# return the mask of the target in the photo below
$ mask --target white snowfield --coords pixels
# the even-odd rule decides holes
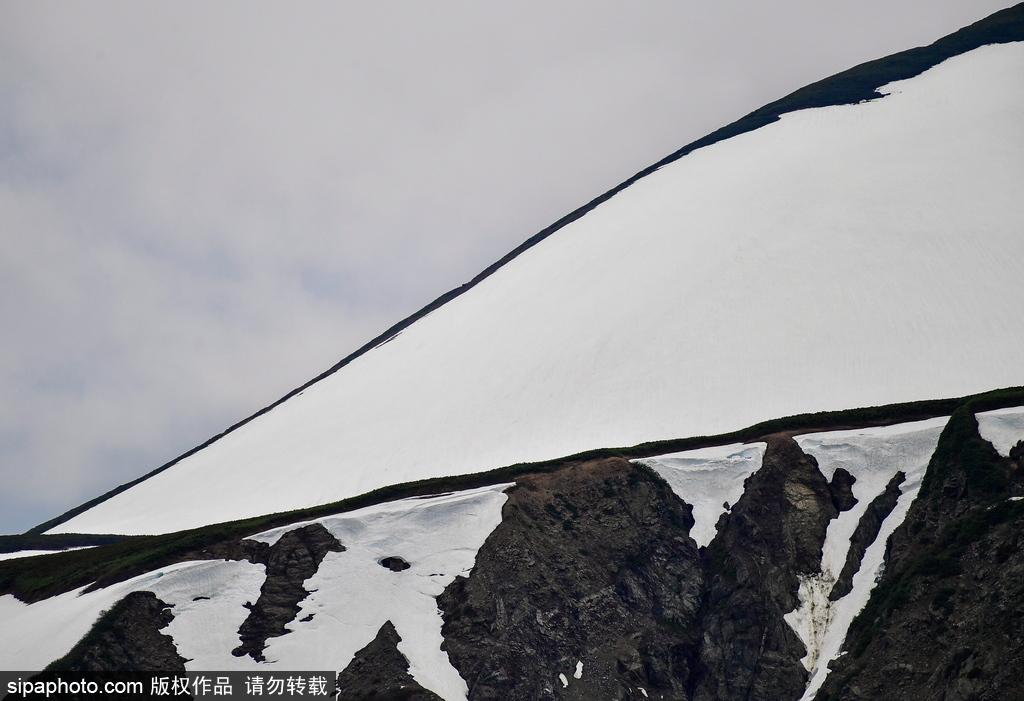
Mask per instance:
[[[86,595],[81,589],[26,606],[11,595],[0,596],[0,614],[6,641],[0,648],[0,670],[40,669],[67,653],[104,611],[132,591],[149,591],[173,607],[174,620],[162,632],[172,639],[189,670],[343,670],[357,651],[372,641],[383,624],[390,619],[402,639],[398,648],[410,662],[410,673],[420,684],[448,701],[464,700],[469,689],[441,649],[441,616],[435,599],[456,576],[469,574],[481,544],[500,522],[508,483],[450,494],[390,502],[317,520],[343,543],[345,552],[327,554],[317,573],[303,584],[310,592],[285,636],[269,639],[263,663],[230,654],[240,643],[238,629],[249,613],[243,604],[256,601],[265,578],[265,567],[247,562],[204,561],[175,564]],[[250,538],[273,544],[286,532],[307,524],[299,523],[255,535]],[[411,566],[396,573],[378,563],[387,556],[402,556]]]
[[[85,549],[93,546],[81,546],[79,547],[66,548],[61,550],[24,550],[7,553],[0,553],[0,560],[15,559],[26,557],[31,557],[41,555],[47,555],[59,552],[65,552],[73,550]]]
[[[742,496],[745,480],[760,468],[767,444],[762,442],[746,444],[733,444],[673,453],[634,461],[651,467],[667,482],[677,496],[694,508],[692,513],[695,523],[690,534],[699,547],[709,545],[717,533],[717,523],[720,516]]]
[[[799,592],[800,606],[784,617],[807,647],[807,654],[802,661],[811,675],[802,701],[811,701],[829,673],[828,664],[839,655],[851,622],[866,604],[881,572],[887,540],[904,519],[918,492],[929,462],[948,417],[881,427],[807,434],[795,438],[801,448],[816,459],[823,474],[830,482],[838,468],[844,468],[856,478],[852,491],[857,503],[829,523],[824,544],[820,574],[803,580]],[[883,522],[876,538],[865,552],[859,569],[852,580],[852,591],[833,603],[829,595],[845,564],[853,533],[872,500],[883,492],[889,482],[899,470],[906,474],[896,506]]]
[[[886,97],[864,103],[799,111],[763,128],[702,148],[644,178],[523,254],[469,291],[315,385],[154,477],[54,528],[50,532],[157,533],[337,500],[390,484],[561,456],[582,450],[720,432],[795,413],[962,395],[1020,384],[1024,335],[1019,319],[1024,303],[1024,197],[1024,43],[984,46],[884,89]]]
[[[1024,439],[1024,407],[1010,407],[976,414],[980,435],[986,440],[993,444],[998,453],[1004,457],[1008,457],[1010,449]]]

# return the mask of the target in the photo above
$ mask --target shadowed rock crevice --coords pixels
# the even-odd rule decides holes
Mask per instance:
[[[317,572],[320,564],[328,552],[341,552],[345,549],[325,527],[315,523],[285,533],[274,545],[269,547],[265,553],[266,579],[255,604],[247,604],[250,613],[239,629],[239,638],[243,643],[231,652],[236,656],[248,655],[259,661],[264,661],[263,652],[268,638],[281,636],[289,632],[285,625],[294,620],[300,609],[299,603],[310,593],[303,586],[304,581]]]
[[[882,524],[895,507],[901,495],[901,487],[907,476],[901,471],[896,473],[886,486],[883,492],[873,499],[860,519],[850,541],[850,545],[843,568],[829,595],[830,601],[836,601],[851,592],[853,578],[859,570],[865,553],[878,536]]]
[[[797,608],[800,577],[818,573],[828,522],[839,513],[835,502],[848,503],[849,480],[839,479],[834,490],[819,470],[813,457],[805,454],[790,437],[771,436],[760,469],[746,480],[743,496],[719,521],[718,534],[705,552],[708,585],[701,622],[703,636],[699,674],[694,681],[692,698],[702,701],[741,699],[748,701],[775,701],[800,698],[808,675],[800,660],[806,653],[804,645],[782,616]]]
[[[184,659],[179,655],[171,637],[160,633],[174,618],[169,605],[159,599],[152,592],[136,591],[127,595],[100,617],[89,632],[67,655],[48,666],[46,671],[99,672],[142,671],[185,672]]]
[[[652,470],[615,458],[576,464],[553,473],[520,478],[504,506],[502,521],[480,548],[470,578],[458,577],[437,600],[444,618],[444,648],[469,687],[469,700],[641,698],[640,686],[653,698],[685,698],[700,636],[696,623],[703,585],[699,553],[688,533],[693,524],[691,511]],[[579,661],[584,663],[580,679],[573,676]]]
[[[396,646],[402,640],[389,620],[381,627],[373,641],[356,653],[351,661],[337,679],[338,698],[349,701],[440,701],[440,697],[422,687],[409,673],[409,663]]]

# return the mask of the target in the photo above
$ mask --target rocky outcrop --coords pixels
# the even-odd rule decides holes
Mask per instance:
[[[838,512],[844,512],[850,509],[858,503],[857,499],[853,495],[852,488],[856,481],[856,478],[844,468],[840,467],[835,470],[830,485],[830,491],[832,495],[833,504]]]
[[[693,524],[691,512],[652,471],[620,459],[605,459],[519,479],[503,509],[503,520],[479,550],[471,577],[456,579],[437,600],[444,616],[444,649],[469,686],[469,700],[595,699],[658,698],[687,698],[700,638],[697,622],[703,588],[703,574],[698,549],[688,534]]]
[[[373,641],[356,653],[352,660],[337,678],[338,698],[348,701],[440,701],[440,697],[419,685],[410,675],[408,662],[397,648],[401,638],[389,620],[381,627]]]
[[[742,498],[719,521],[718,534],[707,550],[706,561],[708,584],[701,624],[703,638],[699,656],[699,673],[695,681],[693,698],[702,701],[733,699],[771,701],[800,698],[808,675],[800,660],[806,653],[804,645],[782,616],[797,608],[800,577],[814,575],[820,568],[822,546],[829,521],[839,513],[836,503],[852,505],[848,494],[851,481],[841,478],[832,487],[818,469],[814,458],[804,453],[790,437],[771,437],[760,470],[748,478]]]
[[[897,472],[886,486],[882,493],[873,499],[860,519],[851,539],[844,566],[829,595],[831,601],[838,601],[852,590],[852,580],[860,568],[865,552],[876,539],[883,523],[895,507],[901,495],[901,486],[907,477],[903,472]]]
[[[179,655],[171,638],[159,632],[173,620],[170,606],[159,599],[152,592],[138,591],[129,594],[102,615],[87,635],[64,657],[51,664],[46,671],[98,672],[145,671],[185,672],[184,659]]]
[[[1016,701],[1024,698],[1019,672],[1024,662],[1024,500],[1015,499],[1024,493],[1021,461],[1003,458],[979,436],[974,415],[965,409],[955,413],[943,433],[919,493],[905,520],[889,540],[883,576],[867,606],[851,627],[845,646],[848,652],[832,664],[832,672],[816,698],[820,701],[865,701],[869,699],[913,699],[923,701]]]
[[[250,613],[239,629],[239,637],[242,643],[231,653],[236,656],[248,655],[261,662],[267,639],[289,633],[285,625],[294,620],[300,608],[299,604],[309,593],[303,586],[303,582],[315,573],[327,552],[342,552],[345,548],[321,524],[315,523],[285,533],[275,544],[267,549],[263,561],[266,566],[266,578],[256,603],[247,605]]]

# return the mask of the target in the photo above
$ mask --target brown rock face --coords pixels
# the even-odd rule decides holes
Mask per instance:
[[[820,567],[822,546],[829,521],[838,514],[832,489],[819,470],[813,457],[806,455],[790,437],[771,437],[760,470],[747,479],[743,496],[719,522],[717,535],[707,551],[706,565],[708,586],[701,623],[702,635],[699,673],[694,685],[693,698],[703,701],[734,699],[773,701],[800,698],[808,675],[799,660],[806,652],[803,644],[782,617],[798,605],[799,575],[816,573]]]
[[[703,586],[700,556],[688,533],[693,523],[690,511],[653,472],[618,458],[575,465],[520,480],[503,509],[503,520],[480,549],[470,578],[457,578],[438,599],[444,618],[445,650],[469,686],[469,699],[597,699],[642,698],[641,687],[653,698],[686,698],[699,640],[697,623]],[[574,676],[578,660],[584,664],[579,680]]]

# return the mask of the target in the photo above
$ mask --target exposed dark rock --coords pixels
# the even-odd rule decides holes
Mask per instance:
[[[231,652],[236,656],[250,655],[259,662],[263,660],[263,652],[268,638],[280,636],[289,632],[285,626],[294,619],[300,608],[299,604],[309,593],[303,586],[303,582],[315,573],[327,552],[341,552],[346,549],[322,525],[314,523],[285,533],[265,554],[266,578],[256,603],[247,605],[251,612],[239,629],[239,637],[243,643]]]
[[[856,478],[846,470],[840,467],[835,470],[830,486],[830,490],[832,494],[833,504],[838,512],[844,512],[852,508],[857,503],[857,499],[853,496],[852,489],[853,484],[856,482]]]
[[[1024,501],[1009,501],[1007,497],[1021,492],[1021,476],[1011,460],[1003,458],[979,436],[972,412],[958,409],[943,432],[920,491],[905,520],[888,541],[884,573],[867,606],[851,627],[845,646],[848,652],[833,663],[831,672],[817,700],[913,699],[923,701],[1018,701],[1024,698],[1020,672],[1024,664]]]
[[[1019,463],[1024,461],[1024,440],[1021,440],[1011,447],[1008,454],[1010,459]]]
[[[419,685],[408,672],[409,663],[397,648],[400,638],[389,620],[381,627],[373,641],[356,653],[352,660],[337,678],[338,698],[347,701],[440,701],[440,697]]]
[[[393,556],[383,558],[379,562],[380,565],[394,572],[399,572],[410,568],[410,564],[401,557]]]
[[[850,545],[844,566],[829,596],[830,600],[835,601],[852,591],[852,581],[860,567],[864,554],[877,537],[882,524],[895,507],[901,494],[900,488],[907,476],[902,472],[897,472],[886,486],[883,492],[873,499],[862,516],[851,538]]]
[[[131,592],[100,617],[89,632],[67,655],[48,666],[47,671],[99,672],[142,671],[185,672],[185,660],[180,657],[170,637],[159,632],[174,619],[170,607],[149,591]]]
[[[700,671],[695,681],[693,698],[702,701],[744,700],[749,701],[775,701],[800,698],[808,675],[800,661],[806,652],[804,645],[782,617],[798,605],[799,576],[818,572],[828,522],[838,514],[833,493],[812,456],[806,455],[790,437],[770,436],[761,469],[747,479],[742,497],[719,521],[717,536],[707,550],[708,588],[702,622],[703,643],[700,652]]]
[[[691,512],[651,470],[614,458],[572,465],[552,473],[524,476],[510,492],[501,523],[481,546],[470,578],[457,578],[437,600],[444,616],[445,651],[468,684],[470,700],[605,699],[642,698],[637,687],[644,687],[652,698],[686,698],[699,638],[697,620],[703,582],[699,553],[688,533],[693,524]],[[585,664],[581,679],[573,678],[577,660]],[[567,677],[567,689],[559,682],[559,673]]]

